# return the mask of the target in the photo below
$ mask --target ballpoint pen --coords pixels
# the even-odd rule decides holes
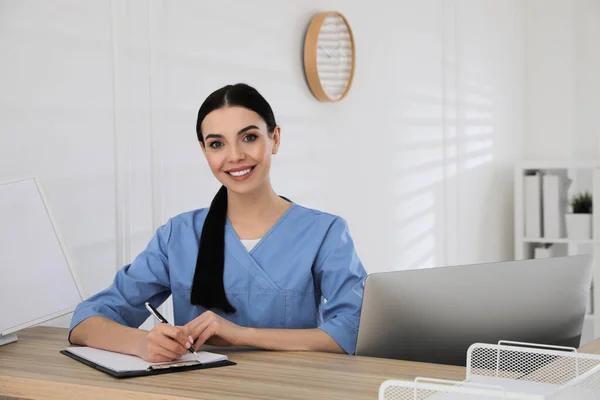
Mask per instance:
[[[148,302],[145,302],[145,306],[148,310],[159,322],[168,324],[170,325],[168,321]],[[199,356],[198,355],[194,349],[193,346],[190,346],[189,351],[191,353],[197,356]]]

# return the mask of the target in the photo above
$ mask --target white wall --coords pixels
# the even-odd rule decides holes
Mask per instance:
[[[348,220],[362,260],[369,272],[512,259],[512,164],[522,156],[523,75],[521,6],[519,1],[436,0],[418,1],[216,1],[58,1],[48,2],[0,0],[0,52],[11,57],[0,65],[0,181],[36,174],[47,188],[49,200],[88,295],[109,285],[116,269],[133,259],[151,237],[156,226],[181,211],[208,206],[218,186],[202,157],[195,135],[196,111],[208,93],[227,83],[246,82],[256,87],[271,102],[282,131],[282,148],[274,163],[272,178],[277,191],[299,203],[341,215]],[[347,99],[337,104],[320,103],[311,96],[302,71],[303,36],[311,17],[321,10],[341,10],[351,24],[356,39],[357,65],[354,84]]]
[[[525,0],[523,10],[525,61],[525,133],[524,156],[529,159],[596,158],[600,156],[600,113],[597,108],[600,103],[600,80],[598,76],[600,69],[600,3],[596,0]]]

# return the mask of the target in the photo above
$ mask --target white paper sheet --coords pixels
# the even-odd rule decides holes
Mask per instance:
[[[117,372],[142,371],[146,370],[152,366],[164,366],[170,364],[178,364],[184,362],[199,362],[203,364],[208,364],[220,361],[227,360],[227,356],[203,351],[197,352],[198,358],[193,354],[189,353],[172,362],[156,363],[149,363],[136,356],[117,353],[89,347],[71,347],[64,349],[78,356],[96,364]]]

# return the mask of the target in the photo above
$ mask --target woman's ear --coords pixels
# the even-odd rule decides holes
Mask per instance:
[[[273,142],[272,154],[274,155],[277,154],[280,143],[280,141],[281,131],[279,126],[276,126],[274,129],[272,138]]]

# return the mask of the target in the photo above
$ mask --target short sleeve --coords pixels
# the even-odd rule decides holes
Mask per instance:
[[[118,271],[111,286],[82,302],[76,307],[70,324],[69,339],[73,328],[86,319],[93,316],[102,316],[123,325],[138,328],[150,315],[143,304],[148,300],[153,306],[157,307],[165,301],[171,293],[168,264],[167,249],[171,231],[171,222],[169,221],[158,229],[146,248],[135,259],[131,264],[125,266]]]
[[[364,267],[357,254],[346,222],[338,217],[331,225],[323,241],[314,265],[314,274],[315,280],[325,300],[320,311],[322,322],[319,327],[328,334],[349,354],[355,354],[364,283],[367,274]]]

